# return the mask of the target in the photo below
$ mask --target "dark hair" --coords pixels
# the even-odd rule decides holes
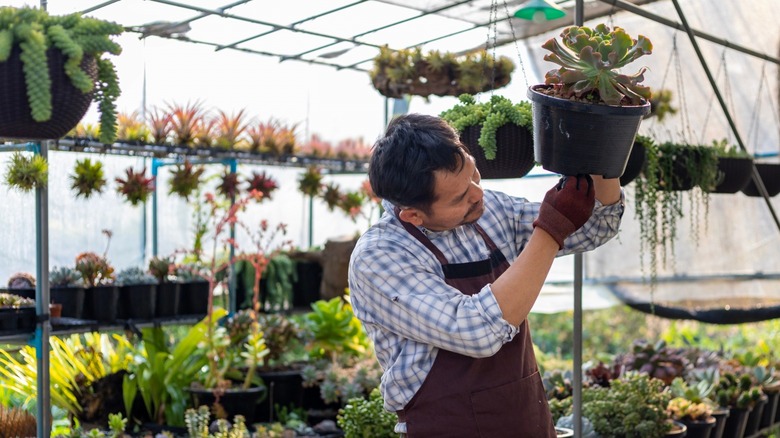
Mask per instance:
[[[439,117],[420,114],[408,114],[399,116],[390,122],[383,137],[374,144],[368,172],[371,188],[378,197],[385,199],[400,207],[414,207],[429,213],[429,207],[435,200],[434,188],[435,182],[434,172],[439,170],[458,171],[465,165],[464,156],[468,151],[463,147],[455,130]]]

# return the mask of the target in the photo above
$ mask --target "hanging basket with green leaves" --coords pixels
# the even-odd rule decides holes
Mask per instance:
[[[120,92],[114,65],[110,60],[102,57],[106,52],[118,56],[122,48],[109,37],[123,33],[123,27],[117,24],[75,14],[63,16],[51,16],[44,10],[26,7],[21,8],[1,7],[0,12],[0,93],[3,97],[3,103],[0,107],[0,136],[14,138],[53,139],[62,137],[79,122],[94,100],[100,113],[100,142],[112,143],[116,137],[116,100]]]

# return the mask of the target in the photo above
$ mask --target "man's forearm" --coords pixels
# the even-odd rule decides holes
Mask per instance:
[[[619,178],[605,179],[599,175],[592,175],[594,186],[596,199],[603,205],[610,205],[618,202],[621,198],[621,190]]]

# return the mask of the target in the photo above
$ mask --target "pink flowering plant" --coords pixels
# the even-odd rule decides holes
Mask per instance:
[[[292,248],[292,242],[286,239],[287,225],[282,223],[273,226],[266,220],[262,220],[256,225],[248,224],[239,218],[250,203],[258,201],[264,196],[254,189],[231,205],[221,202],[212,192],[204,195],[209,232],[204,237],[211,245],[210,259],[205,257],[201,253],[193,254],[205,261],[205,268],[196,272],[208,281],[209,285],[207,320],[208,329],[206,337],[198,349],[207,356],[208,372],[201,376],[201,384],[205,387],[223,391],[231,386],[231,381],[243,376],[242,388],[251,387],[254,381],[254,370],[263,364],[264,358],[268,353],[257,319],[259,308],[259,282],[270,259],[281,252]],[[245,260],[255,268],[255,282],[253,290],[253,310],[247,333],[239,342],[231,342],[231,337],[228,329],[213,322],[214,308],[214,292],[218,285],[225,289],[232,263]],[[239,243],[230,233],[231,228],[239,230],[248,237],[248,244]],[[219,257],[218,253],[227,253],[232,248],[236,255],[232,257]],[[196,268],[183,264],[180,269],[195,270]],[[245,367],[248,371],[242,372]],[[192,251],[181,251],[187,253]]]

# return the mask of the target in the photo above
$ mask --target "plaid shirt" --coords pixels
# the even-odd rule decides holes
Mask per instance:
[[[404,408],[422,384],[440,348],[473,357],[488,357],[494,354],[519,331],[505,320],[489,285],[473,296],[467,296],[445,283],[441,266],[431,252],[405,230],[393,213],[393,205],[385,201],[385,213],[377,224],[373,226],[359,239],[350,261],[349,280],[351,303],[355,312],[373,341],[377,357],[384,371],[380,387],[387,411],[396,411]],[[478,222],[511,264],[527,244],[533,230],[532,221],[537,217],[540,204],[484,189],[485,212]],[[567,239],[559,256],[593,249],[605,243],[617,233],[624,207],[622,201],[605,207],[597,201],[593,215],[585,225]],[[483,240],[471,225],[466,225],[450,230],[437,232],[421,229],[443,253],[450,263],[464,263],[487,259],[489,252]]]

